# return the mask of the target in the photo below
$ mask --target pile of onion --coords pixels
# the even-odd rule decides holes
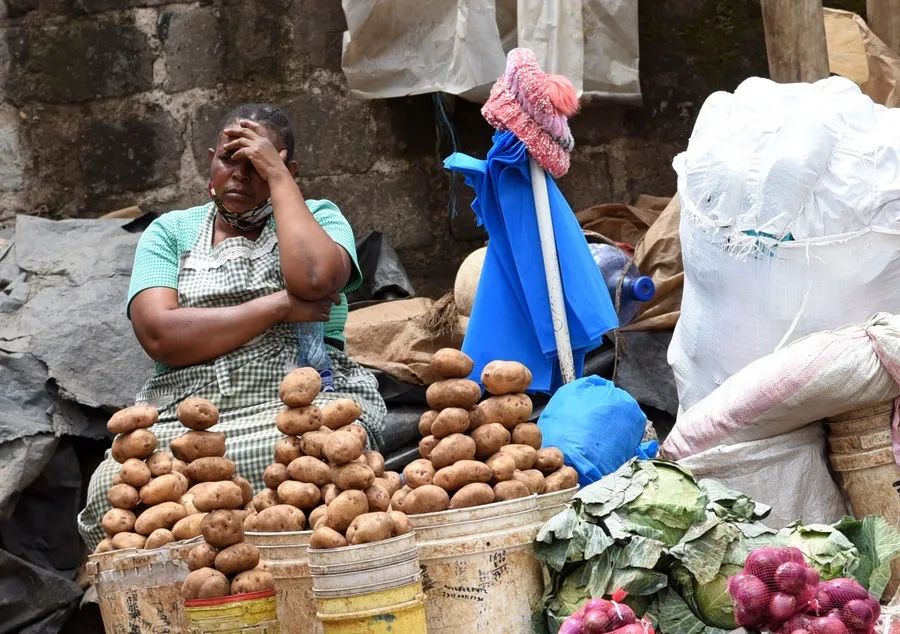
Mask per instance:
[[[558,634],[655,634],[654,629],[648,621],[642,619],[638,620],[632,609],[627,605],[620,602],[627,596],[623,591],[617,591],[613,596],[612,600],[597,598],[590,599],[563,622]]]

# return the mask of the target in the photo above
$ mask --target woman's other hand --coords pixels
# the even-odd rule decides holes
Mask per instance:
[[[221,147],[231,154],[232,161],[249,160],[261,178],[268,182],[272,179],[285,176],[292,178],[286,162],[287,154],[286,150],[279,151],[268,137],[265,128],[260,123],[242,118],[237,124],[225,128],[223,132],[230,140]]]
[[[284,304],[283,322],[327,322],[330,317],[331,308],[340,303],[340,296],[336,293],[322,299],[311,301],[304,300],[286,291],[281,291]]]

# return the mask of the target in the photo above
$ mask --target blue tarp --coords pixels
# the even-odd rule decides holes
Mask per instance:
[[[462,173],[477,195],[473,206],[479,225],[484,225],[489,237],[488,248],[462,349],[476,361],[472,377],[478,379],[484,365],[493,360],[514,360],[525,364],[533,373],[532,391],[552,391],[562,383],[557,360],[557,351],[544,270],[526,147],[510,132],[498,132],[485,161],[456,152],[443,162],[447,169]],[[571,209],[552,178],[546,175],[549,199],[572,347],[578,375],[582,373],[584,354],[600,345],[603,334],[618,326],[617,318],[604,281],[592,257],[581,229]]]

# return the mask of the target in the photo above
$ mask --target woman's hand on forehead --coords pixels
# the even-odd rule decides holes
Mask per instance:
[[[232,160],[249,160],[262,178],[268,181],[270,177],[286,174],[290,175],[286,167],[287,149],[277,149],[272,139],[269,135],[276,136],[263,125],[251,120],[241,119],[237,126],[231,125],[225,128],[222,132],[230,139],[222,145],[224,151],[231,153]]]

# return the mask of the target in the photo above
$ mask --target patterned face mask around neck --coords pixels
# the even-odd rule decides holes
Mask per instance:
[[[261,228],[267,221],[269,217],[274,211],[271,201],[268,199],[256,207],[246,212],[239,214],[229,211],[224,205],[221,200],[216,194],[214,188],[210,187],[209,193],[218,213],[226,223],[240,231],[252,231]]]

